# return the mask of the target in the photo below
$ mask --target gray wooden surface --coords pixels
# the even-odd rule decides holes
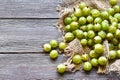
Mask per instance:
[[[60,54],[57,60],[55,61],[54,61],[49,58],[49,54],[45,54],[42,50],[42,47],[41,47],[44,43],[48,43],[51,39],[56,39],[60,41],[62,40],[61,34],[54,25],[58,19],[59,18],[58,14],[55,9],[58,4],[62,2],[62,0],[13,0],[0,0],[0,80],[49,80],[47,79],[55,80],[59,80],[57,79],[64,80],[76,79],[85,80],[120,80],[119,76],[115,75],[116,74],[108,75],[100,75],[96,74],[96,70],[95,69],[93,70],[89,73],[81,72],[79,71],[75,73],[66,73],[63,75],[59,75],[56,71],[56,66],[60,63],[64,62],[67,59]]]
[[[58,65],[60,63],[64,62],[66,59],[61,55],[59,55],[58,59],[54,61],[49,58],[48,54],[31,54],[27,53],[29,54],[1,54],[0,57],[0,80],[49,80],[47,79],[56,80],[69,80],[73,79],[82,80],[120,80],[120,77],[117,77],[113,74],[108,76],[104,75],[100,75],[96,74],[96,70],[95,69],[93,70],[89,73],[81,72],[79,71],[75,73],[66,73],[63,75],[59,75],[56,71],[56,65]]]
[[[55,26],[55,22],[56,24],[57,19],[0,19],[0,35],[1,33],[0,38],[0,52],[42,52],[41,44],[42,46],[44,43],[48,43],[51,39],[55,39],[59,40],[61,39],[61,35],[58,31]]]
[[[0,18],[58,18],[58,16],[55,9],[56,9],[57,4],[62,2],[59,0],[49,0],[51,1],[45,0],[0,0]]]

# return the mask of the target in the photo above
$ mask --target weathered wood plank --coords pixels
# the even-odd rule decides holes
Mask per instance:
[[[58,18],[58,15],[56,11],[56,6],[58,5],[61,0],[49,0],[51,1],[45,0],[0,0],[0,18]]]
[[[61,35],[60,33],[54,25],[55,24],[57,20],[55,19],[0,19],[0,52],[42,52],[41,44],[42,46],[44,43],[48,43],[51,39],[61,40]]]
[[[59,75],[56,71],[56,66],[61,63],[65,61],[65,58],[63,56],[59,55],[58,59],[54,61],[49,58],[48,54],[44,55],[46,54],[0,54],[0,80],[37,80],[41,79],[43,80],[50,79],[59,80],[57,79],[64,80],[72,79],[91,80],[119,80],[120,78],[115,75],[113,77],[113,74],[108,76],[104,75],[100,75],[96,74],[95,70],[93,70],[89,73],[81,72],[80,71],[73,73],[66,73],[63,75]]]
[[[51,1],[47,0],[0,0],[0,18],[59,18],[58,13],[56,11],[56,7],[59,3],[63,4],[63,2],[62,2],[63,0],[49,0]],[[120,2],[119,0],[118,1]]]

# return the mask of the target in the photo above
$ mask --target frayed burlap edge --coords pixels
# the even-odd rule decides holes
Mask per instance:
[[[120,75],[120,59],[117,60],[110,64],[108,71],[109,75],[110,74],[113,72],[118,73],[116,74]]]

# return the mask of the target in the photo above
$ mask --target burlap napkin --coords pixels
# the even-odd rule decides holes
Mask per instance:
[[[80,2],[84,1],[85,2],[86,2],[89,7],[94,8],[101,10],[105,10],[110,7],[111,7],[109,3],[109,0],[63,0],[63,4],[62,5],[58,5],[57,8],[57,10],[59,13],[60,18],[59,19],[57,22],[56,26],[59,30],[60,31],[63,33],[63,38],[65,33],[64,30],[64,28],[65,26],[63,21],[65,17],[69,14],[73,12]],[[75,54],[79,54],[81,55],[85,53],[89,53],[90,51],[89,47],[87,47],[83,48],[79,40],[77,38],[75,39],[69,43],[68,44],[67,48],[64,51],[64,55],[69,58],[68,59],[64,64],[66,65],[67,69],[66,71],[75,72],[77,70],[81,70],[81,63],[80,65],[76,65],[72,63],[72,58]],[[109,61],[106,66],[101,66],[98,68],[98,72],[96,73],[105,73],[116,72],[120,74],[120,60],[117,60],[111,64],[109,64]],[[104,56],[106,56],[108,60],[109,50],[108,41],[106,40],[102,42],[104,43],[103,44],[105,48],[104,52]],[[120,0],[118,0],[119,2],[120,5]]]

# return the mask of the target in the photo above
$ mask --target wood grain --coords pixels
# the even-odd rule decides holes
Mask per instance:
[[[47,0],[0,0],[0,18],[57,18],[59,17],[57,12],[56,11],[56,6],[60,3],[61,3],[62,0],[49,0],[51,1]]]
[[[0,52],[42,52],[42,48],[41,46],[45,43],[49,43],[50,40],[55,39],[60,41],[62,37],[61,38],[61,33],[59,32],[55,26],[55,24],[57,20],[55,19],[0,19]]]
[[[109,78],[108,75],[100,75],[96,74],[96,70],[92,70],[92,71],[88,73],[77,71],[79,72],[71,73],[66,73],[63,75],[58,74],[56,71],[56,66],[61,63],[65,61],[65,57],[64,57],[61,55],[59,55],[58,59],[54,61],[49,58],[48,54],[0,54],[0,80],[42,80],[40,79],[44,80],[49,79],[56,80],[60,79],[59,80],[77,79],[84,80],[82,79],[87,80],[119,80],[120,78],[115,75],[113,76],[114,75],[109,75]]]

